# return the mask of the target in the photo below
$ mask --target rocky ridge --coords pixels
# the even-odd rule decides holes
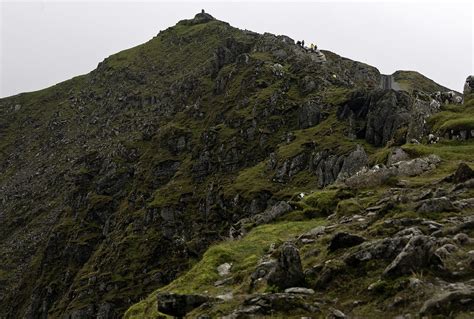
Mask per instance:
[[[463,104],[440,85],[409,73],[394,79],[403,84],[398,91],[381,87],[382,76],[376,68],[324,51],[316,53],[304,49],[288,37],[239,30],[203,12],[164,31],[145,44],[108,57],[90,73],[37,92],[0,99],[0,257],[0,318],[115,318],[124,315],[138,318],[159,316],[158,311],[177,316],[248,316],[278,313],[296,315],[325,313],[336,317],[361,311],[398,313],[401,303],[426,314],[453,310],[447,304],[459,304],[455,311],[469,311],[470,273],[465,256],[470,256],[472,197],[472,103],[465,94]],[[404,300],[406,275],[425,268],[429,276],[420,282],[421,291],[438,286],[440,295],[422,294],[427,302]],[[376,295],[360,302],[348,299],[344,291],[358,292],[373,280]],[[332,298],[321,298],[321,291],[328,291]],[[200,272],[191,267],[199,259]],[[353,280],[356,273],[364,282]]]

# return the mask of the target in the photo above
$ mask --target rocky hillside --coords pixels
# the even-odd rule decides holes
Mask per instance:
[[[397,72],[387,80],[376,68],[338,56],[334,52],[305,49],[287,37],[243,31],[203,13],[163,31],[147,43],[106,58],[94,71],[40,91],[0,99],[0,314],[0,318],[120,318],[155,318],[159,316],[219,317],[278,316],[353,316],[378,318],[381,314],[444,314],[471,317],[473,294],[474,237],[473,214],[474,102],[455,93],[414,72]]]

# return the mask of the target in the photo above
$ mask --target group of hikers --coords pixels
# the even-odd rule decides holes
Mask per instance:
[[[306,50],[308,50],[308,48],[311,52],[315,52],[317,49],[317,45],[313,44],[314,43],[311,43],[309,48],[305,46],[305,42],[304,40],[300,41],[299,40],[295,43],[299,46]]]

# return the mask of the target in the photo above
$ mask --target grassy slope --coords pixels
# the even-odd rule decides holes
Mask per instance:
[[[78,134],[89,133],[92,137],[88,143],[108,147],[109,140],[99,140],[82,125],[82,119],[74,108],[70,107],[69,98],[73,96],[81,96],[83,92],[103,98],[106,91],[126,95],[131,93],[145,96],[162,92],[174,83],[183,79],[193,72],[208,67],[216,47],[228,36],[233,36],[243,41],[248,40],[241,37],[242,33],[220,21],[213,21],[205,24],[190,26],[179,24],[144,44],[118,53],[106,59],[98,69],[87,75],[81,76],[40,91],[22,94],[0,100],[1,113],[0,124],[2,136],[0,140],[0,159],[6,159],[15,147],[25,147],[21,160],[33,159],[36,153],[44,153],[45,141],[51,137],[51,131],[46,128],[55,113],[68,123],[66,135],[74,142]],[[151,249],[149,242],[159,239],[160,234],[154,229],[149,229],[146,234],[139,236],[135,235],[133,229],[119,230],[109,235],[117,242],[117,249],[112,252],[105,244],[98,247],[87,263],[78,269],[76,265],[61,265],[62,260],[39,278],[32,270],[31,281],[38,280],[40,286],[46,286],[50,282],[54,282],[58,272],[70,272],[75,274],[75,290],[78,295],[90,288],[83,284],[91,277],[103,278],[116,287],[123,287],[125,282],[130,284],[143,269]],[[101,230],[100,226],[89,222],[74,223],[65,213],[52,231],[62,237],[72,237],[68,245],[73,247],[83,245],[87,248],[99,242]],[[157,150],[156,142],[136,141],[137,131],[127,136],[117,136],[111,143],[122,143],[138,150],[138,154],[145,154],[141,160],[140,166],[152,166],[155,160],[162,161],[171,155],[162,149]],[[134,211],[125,201],[118,207],[117,218],[120,224],[132,219],[143,219],[144,210]],[[142,287],[128,287],[119,291],[115,289],[106,293],[105,300],[115,300],[117,296],[129,295],[133,298]],[[70,304],[60,304],[54,311],[62,311],[66,308],[80,308],[95,301],[93,296],[85,293],[85,297]],[[81,168],[76,172],[71,172],[70,163],[63,163],[58,156],[55,166],[59,172],[63,170],[72,175],[83,176],[89,174],[87,169]],[[199,128],[194,134],[198,139],[206,127],[191,122],[181,115],[186,120],[180,121],[179,114],[176,119],[177,125],[189,128],[195,127]],[[83,149],[75,150],[75,144],[71,144],[61,150],[61,157],[70,154],[73,158],[79,155],[85,155]],[[101,208],[99,202],[110,198],[92,193],[89,197],[90,205],[83,208]],[[141,85],[122,78],[123,73],[131,74],[138,73],[147,80]],[[115,264],[115,272],[97,272],[97,265],[101,264],[101,259]],[[101,114],[101,105],[90,102],[84,108],[88,114]],[[33,269],[41,268],[42,258],[40,248],[29,266]],[[209,79],[200,83],[202,91],[212,92],[213,82]],[[15,173],[15,166],[11,166],[9,170],[0,176],[0,180],[6,179]],[[140,116],[137,112],[124,111],[128,117],[138,121]],[[174,182],[189,185],[189,171],[185,177]],[[21,105],[20,111],[13,113],[9,111],[10,105]],[[30,130],[24,123],[29,121],[37,124],[34,130]],[[173,43],[173,40],[189,39],[190,43]],[[202,34],[206,35],[206,46],[197,40],[202,38]],[[113,159],[120,165],[125,162],[120,156]],[[33,292],[23,288],[25,298]],[[87,212],[79,212],[78,218],[85,218]],[[107,114],[113,124],[116,117]],[[166,199],[171,202],[177,202],[170,196]],[[21,142],[27,135],[28,144]],[[7,274],[7,270],[1,270],[0,275]],[[61,196],[66,189],[55,195]],[[6,222],[3,226],[13,228]],[[94,78],[98,82],[90,84]],[[45,229],[43,233],[47,234],[49,230]],[[8,265],[6,260],[3,266]]]
[[[443,111],[436,114],[430,118],[428,123],[432,126],[434,131],[442,135],[450,130],[456,130],[454,131],[465,130],[474,130],[474,100],[471,100],[462,105],[449,105],[443,107]]]
[[[233,278],[240,278],[241,282],[236,282],[232,292],[235,294],[244,293],[245,285],[249,282],[245,282],[260,259],[268,249],[270,245],[276,242],[289,240],[293,237],[314,227],[325,224],[324,220],[320,219],[316,219],[309,221],[284,222],[260,226],[254,229],[242,239],[231,241],[226,241],[209,248],[200,261],[195,265],[185,274],[174,281],[169,285],[159,289],[150,295],[144,300],[130,308],[124,316],[126,318],[155,318],[158,314],[156,307],[156,294],[160,292],[171,292],[182,293],[205,292],[211,295],[215,295],[219,293],[221,289],[214,286],[214,282],[219,279],[216,268],[223,263],[232,263],[232,272],[235,274]]]
[[[50,138],[46,125],[54,113],[59,111],[61,118],[68,121],[67,137],[73,138],[86,129],[80,123],[78,112],[69,106],[68,99],[83,92],[92,93],[104,99],[109,88],[115,94],[149,96],[166,89],[188,77],[200,76],[203,69],[209,66],[215,49],[227,37],[235,37],[244,43],[250,40],[240,32],[219,21],[191,26],[179,24],[144,44],[121,52],[106,59],[98,70],[88,75],[75,78],[47,89],[0,100],[0,104],[21,104],[22,112],[0,118],[2,138],[0,142],[0,159],[5,158],[17,144],[22,146],[21,135],[30,129],[20,126],[31,119],[40,126],[28,133],[39,135],[38,140]],[[102,300],[120,303],[127,298],[133,300],[156,289],[156,283],[141,284],[146,278],[160,272],[161,265],[154,264],[150,253],[161,238],[159,227],[151,227],[140,233],[136,229],[145,216],[145,210],[132,207],[126,199],[119,203],[117,213],[118,227],[110,235],[114,249],[104,243],[96,247],[89,261],[80,267],[70,265],[65,268],[55,268],[39,279],[38,286],[45,286],[55,280],[57,273],[69,271],[76,274],[72,288],[75,294],[84,296],[68,304],[69,300],[63,300],[54,310],[56,315],[67,309],[78,309],[96,301],[96,297],[85,293],[97,288],[89,284],[91,278],[99,278],[117,288],[105,293]],[[250,121],[254,119],[253,108],[265,107],[271,95],[285,84],[283,80],[274,80],[269,67],[277,61],[267,53],[255,52],[250,55],[251,65],[239,69],[232,65],[224,67],[222,73],[233,73],[226,96],[212,96],[214,82],[208,77],[199,78],[200,92],[205,92],[200,105],[207,117],[203,120],[192,119],[186,111],[177,112],[171,123],[162,126],[162,132],[166,131],[166,125],[191,133],[193,145],[199,143],[203,133],[210,128],[217,129],[220,141],[226,142],[239,137],[239,130],[216,122],[215,106],[234,105],[240,96],[240,86],[248,80],[256,63],[263,63],[264,69],[258,81],[269,85],[251,92],[249,106],[227,110],[228,118],[237,117]],[[178,160],[183,163],[171,182],[152,190],[153,196],[146,206],[159,208],[178,203],[181,193],[193,192],[197,198],[205,196],[205,188],[193,186],[190,171],[193,158],[189,155],[172,155],[159,144],[165,137],[158,134],[150,141],[136,141],[141,132],[127,132],[127,136],[119,136],[113,142],[120,142],[131,148],[136,148],[141,156],[139,166],[143,169],[144,181],[138,180],[135,185],[127,185],[127,190],[150,191],[144,183],[153,178],[150,171],[153,163],[169,159]],[[222,256],[248,262],[240,264],[242,276],[247,275],[269,242],[283,240],[321,223],[320,219],[297,222],[288,221],[255,229],[249,239],[221,244],[212,248],[198,264],[213,268]],[[239,172],[218,174],[204,181],[203,185],[213,179],[219,181],[227,194],[241,194],[248,198],[269,188],[277,197],[289,199],[299,192],[310,192],[316,188],[314,178],[303,171],[286,185],[272,183],[265,169],[267,159],[257,158],[255,162],[247,163],[247,167]],[[296,139],[289,143],[282,142],[281,138],[288,127],[284,127],[273,133],[268,145],[283,160],[296,155],[303,150],[305,143],[316,141],[321,148],[333,148],[339,155],[350,151],[356,143],[362,144],[371,156],[378,151],[363,141],[351,141],[344,137],[343,127],[336,121],[334,107],[326,120],[316,127],[294,131]],[[78,223],[66,216],[61,218],[55,228],[55,233],[71,237],[71,243],[79,247],[95,244],[101,233],[101,228],[93,222]],[[306,74],[291,74],[291,65],[285,63],[284,70],[290,73],[289,104],[321,96],[326,104],[336,106],[347,98],[348,88],[334,87],[327,91],[302,95],[297,84],[300,77],[313,74],[314,70],[305,70]],[[203,284],[211,290],[214,277],[191,276],[197,282],[178,280],[166,287],[188,292]],[[332,204],[331,198],[309,204],[291,215],[288,219],[307,219],[304,215]],[[430,152],[437,147],[440,153],[448,152],[454,161],[459,154],[457,146],[449,151],[439,144],[435,146],[405,146],[420,152]],[[111,198],[91,192],[89,207],[101,208],[110,204]],[[44,145],[33,142],[25,146],[24,159],[32,159]],[[132,111],[122,113],[127,117],[144,121],[149,113]],[[284,121],[285,115],[278,115],[259,123],[264,132],[273,121]],[[148,80],[141,84],[122,78],[123,74],[137,75]],[[98,103],[86,106],[88,112],[102,116]],[[255,144],[242,142],[242,146],[248,154],[255,152]],[[36,269],[41,267],[41,256],[37,255],[30,266]],[[89,174],[84,167],[73,174],[79,176]],[[13,174],[13,168],[0,176],[0,181]],[[154,268],[143,274],[143,264],[150,264]],[[70,154],[74,156],[84,151],[79,148],[75,151],[71,145]],[[58,161],[58,170],[69,169]],[[326,199],[325,193],[317,193],[309,198],[321,196]],[[113,158],[119,165],[125,161],[121,158]],[[37,280],[36,273],[31,273],[31,281]],[[259,241],[259,245],[251,246],[251,240]],[[192,265],[183,264],[180,272]],[[86,215],[86,211],[79,213],[79,219]],[[6,272],[0,268],[0,279]],[[464,155],[471,150],[467,144]],[[26,299],[31,291],[24,290]],[[97,79],[99,83],[91,84],[92,79]],[[101,141],[90,140],[100,146]],[[198,39],[205,39],[205,45]],[[228,252],[235,250],[235,255]]]
[[[130,308],[125,314],[125,318],[154,318],[158,315],[156,303],[156,294],[162,291],[181,293],[203,293],[215,296],[231,291],[235,294],[233,300],[217,306],[213,311],[214,316],[228,313],[243,300],[238,294],[245,294],[249,276],[254,269],[257,261],[271,243],[281,242],[303,233],[304,231],[325,223],[324,218],[308,216],[322,216],[335,212],[340,216],[349,216],[360,212],[365,208],[373,206],[385,193],[390,187],[383,185],[377,189],[360,190],[351,194],[347,194],[342,198],[336,185],[330,189],[312,192],[301,201],[295,203],[297,210],[284,216],[280,222],[255,228],[247,236],[240,240],[223,242],[210,248],[190,271],[178,278],[169,285],[159,289],[140,302]],[[341,304],[352,301],[355,295],[363,300],[362,305],[353,314],[367,318],[377,318],[380,314],[379,308],[387,298],[404,294],[403,287],[406,277],[377,281],[386,264],[382,263],[364,265],[359,271],[342,273],[330,290],[324,292],[324,296],[336,297]],[[436,154],[441,157],[442,163],[438,168],[428,174],[404,178],[413,190],[434,183],[439,183],[439,180],[452,173],[460,162],[466,162],[474,169],[474,140],[464,141],[443,141],[437,144],[407,144],[402,147],[414,157]],[[315,257],[310,254],[314,246],[304,247],[301,252],[303,264],[305,268],[337,257],[328,253],[325,248],[329,238],[325,237],[317,241],[316,248],[322,252]],[[236,276],[240,281],[223,290],[213,285],[218,278],[216,267],[225,262],[233,262]],[[430,120],[434,127],[442,127],[454,108],[460,117],[470,113],[470,104],[466,106],[449,106]],[[403,206],[395,208],[387,213],[385,218],[421,217],[438,220],[451,214],[429,214],[421,216]],[[375,237],[390,235],[382,220],[372,225],[364,236]],[[423,276],[422,280],[432,280],[431,275],[422,273],[411,276],[415,278]],[[376,281],[377,285],[371,293],[367,293],[367,287]],[[393,308],[388,313],[397,314],[397,308]],[[344,230],[345,226],[340,225],[338,230]],[[414,309],[405,309],[406,312]]]
[[[399,84],[401,89],[409,92],[413,92],[414,90],[421,91],[428,93],[432,93],[438,91],[449,91],[449,89],[438,84],[430,79],[419,73],[415,71],[396,71],[393,75],[393,79]]]
[[[0,100],[2,106],[21,104],[21,112],[11,113],[1,119],[3,137],[0,141],[0,151],[4,159],[18,144],[25,148],[23,155],[25,162],[39,153],[49,155],[44,141],[50,139],[51,131],[47,126],[55,113],[67,123],[66,137],[74,142],[80,134],[87,133],[89,149],[100,148],[99,152],[113,151],[112,144],[122,143],[127,149],[135,149],[140,155],[139,169],[140,179],[124,188],[124,192],[152,192],[153,196],[146,206],[159,208],[176,204],[184,192],[192,192],[196,199],[204,197],[207,189],[194,185],[191,176],[192,159],[190,154],[172,155],[161,145],[167,126],[190,133],[193,145],[199,144],[202,134],[211,128],[217,128],[221,143],[239,138],[239,130],[233,129],[221,122],[216,127],[216,106],[234,105],[241,97],[241,84],[251,79],[256,64],[264,64],[258,82],[267,83],[267,87],[247,92],[251,103],[246,107],[228,110],[227,118],[239,117],[251,122],[254,118],[253,108],[266,107],[271,96],[285,84],[283,80],[275,80],[270,68],[276,61],[268,53],[256,52],[250,55],[250,65],[238,68],[231,64],[220,72],[234,74],[225,95],[212,95],[214,83],[205,72],[212,60],[215,49],[228,37],[233,37],[244,43],[250,41],[248,36],[220,21],[212,21],[208,23],[189,26],[181,23],[142,45],[120,52],[108,58],[93,72],[41,91],[23,94]],[[97,289],[94,284],[95,280],[108,282],[114,288],[101,295],[101,299],[122,305],[122,299],[133,299],[156,288],[153,280],[144,286],[140,284],[145,278],[159,272],[161,267],[151,255],[162,235],[158,227],[151,227],[140,233],[137,228],[145,217],[146,209],[133,207],[127,199],[112,199],[91,189],[87,204],[77,215],[81,223],[71,220],[71,208],[62,214],[51,232],[63,238],[69,238],[67,245],[76,249],[92,249],[93,253],[85,264],[76,264],[58,259],[53,267],[43,269],[42,247],[28,265],[39,272],[31,272],[26,281],[35,282],[42,288],[55,281],[58,273],[69,272],[74,274],[71,291],[78,297],[71,301],[66,297],[53,306],[52,315],[58,315],[66,310],[79,309],[96,302],[97,296],[88,292]],[[178,112],[151,141],[140,140],[140,132],[127,132],[109,140],[98,139],[96,134],[102,131],[95,126],[84,125],[83,116],[110,118],[111,126],[122,125],[117,109],[121,107],[116,99],[126,96],[146,97],[160,93],[184,79],[198,77],[202,111],[207,115],[204,119],[193,119],[186,110]],[[269,187],[281,198],[290,198],[296,193],[313,187],[315,179],[302,173],[285,185],[270,183],[268,176],[259,176],[259,171],[267,162],[260,157],[243,172],[218,174],[201,183],[206,184],[213,179],[219,182],[229,194],[241,193],[249,198]],[[296,140],[290,143],[282,143],[280,138],[287,129],[283,127],[271,135],[266,147],[276,149],[283,160],[302,151],[302,143],[316,138],[323,144],[330,145],[344,136],[326,136],[317,130],[296,132]],[[89,211],[106,207],[115,204],[116,227],[108,235],[115,244],[113,248],[106,242],[101,242],[101,225],[89,220]],[[170,183],[151,190],[147,184],[153,180],[151,169],[155,163],[166,159],[179,160],[182,164]],[[290,74],[289,107],[311,97],[302,95],[298,88],[298,80],[306,74],[291,75],[289,63],[283,67]],[[77,178],[92,175],[85,166],[70,168],[69,160],[62,161],[57,155],[56,169]],[[146,120],[151,112],[145,107],[139,112],[133,109],[120,111],[125,118],[136,121]],[[335,105],[346,97],[346,88],[325,91],[323,98]],[[62,156],[74,158],[85,155],[81,146],[72,143],[60,150]],[[259,120],[262,131],[267,131],[266,126],[285,118],[282,114]],[[238,141],[247,154],[255,153],[255,142]],[[86,103],[82,114],[69,103],[72,97]],[[118,155],[111,159],[121,170],[127,170],[127,161]],[[33,130],[20,124],[29,121],[40,124]],[[32,294],[30,285],[22,291],[20,300]],[[18,169],[13,166],[0,179],[6,179]],[[67,195],[67,187],[57,191],[62,197]],[[143,264],[148,264],[152,269],[143,274]],[[333,116],[325,125],[335,126]],[[189,267],[186,262],[182,262],[180,271]],[[351,145],[346,143],[342,151],[348,151]],[[28,143],[22,143],[25,134],[29,138]],[[89,96],[97,98],[98,102],[88,100]],[[65,289],[59,283],[57,290]],[[309,69],[305,73],[310,74],[315,70]],[[213,229],[217,234],[221,229]]]

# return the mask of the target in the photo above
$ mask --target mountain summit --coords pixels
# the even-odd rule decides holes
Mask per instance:
[[[384,76],[375,68],[284,36],[237,29],[203,11],[192,19],[180,21],[146,43],[108,57],[93,71],[43,90],[0,99],[0,318],[156,318],[160,316],[245,318],[249,316],[345,316],[372,317],[405,314],[471,314],[473,297],[472,272],[474,115],[473,100],[445,88],[418,73],[407,70]]]

